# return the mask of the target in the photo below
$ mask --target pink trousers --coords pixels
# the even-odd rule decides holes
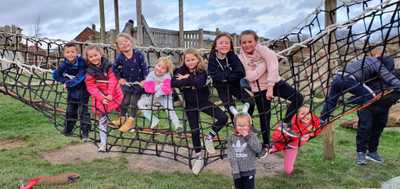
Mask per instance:
[[[288,148],[283,151],[284,159],[284,170],[287,175],[291,175],[294,169],[295,162],[297,157],[298,149],[299,148]]]

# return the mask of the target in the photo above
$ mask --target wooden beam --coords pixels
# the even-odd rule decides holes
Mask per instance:
[[[143,15],[141,16],[144,30],[148,35],[150,39],[151,45],[158,47],[156,46],[158,46],[154,39],[153,35],[150,30],[150,28],[147,23],[144,16]]]
[[[179,47],[184,47],[184,22],[183,5],[183,0],[179,0]]]
[[[118,1],[120,0],[114,0],[114,6],[115,22],[115,32],[118,34],[120,32],[119,23],[119,8]]]
[[[324,149],[324,159],[327,160],[333,160],[335,157],[334,148],[335,128],[335,127],[330,126],[326,128],[324,142],[323,147],[324,145],[323,151]],[[336,8],[337,4],[336,0],[325,0],[325,9],[327,12],[325,15],[325,28],[331,25],[336,23],[336,12],[331,10],[333,10]],[[333,53],[327,56],[330,56],[328,64],[333,64],[335,63],[331,60],[336,58],[334,56],[338,56]],[[331,37],[331,41],[333,41],[336,39],[334,34],[330,35],[328,33],[328,38],[329,36]],[[335,45],[331,43],[327,45],[331,45],[331,52]]]
[[[140,0],[136,0],[136,10],[137,24],[137,28],[136,39],[139,46],[143,46],[143,25],[141,15],[142,17],[142,1]]]
[[[102,43],[105,43],[106,39],[105,38],[105,23],[104,6],[104,0],[99,0],[99,6],[100,22],[100,38]]]

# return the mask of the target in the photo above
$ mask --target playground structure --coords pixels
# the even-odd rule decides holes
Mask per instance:
[[[399,1],[362,0],[364,1],[341,2],[336,8],[323,9],[317,8],[304,22],[287,34],[278,39],[270,41],[264,44],[276,51],[282,65],[280,72],[284,79],[304,95],[306,104],[310,106],[313,111],[319,111],[327,94],[332,76],[352,61],[364,59],[370,55],[370,51],[376,47],[383,47],[385,54],[392,57],[397,61],[400,47],[400,24]],[[65,121],[66,93],[62,85],[52,80],[51,73],[63,60],[62,46],[68,41],[30,37],[19,34],[0,33],[0,60],[1,64],[0,81],[0,91],[21,101],[41,112],[48,117],[58,130],[62,130]],[[149,129],[148,124],[141,118],[137,119],[137,129],[131,133],[122,133],[117,130],[111,130],[109,134],[108,150],[129,153],[136,153],[159,156],[165,158],[170,158],[190,166],[193,152],[190,137],[190,128],[187,124],[185,114],[181,107],[175,107],[178,115],[184,123],[185,131],[183,135],[179,135],[173,131],[169,122],[158,129]],[[151,66],[158,57],[168,55],[174,57],[175,62],[181,62],[182,48],[140,47]],[[224,137],[231,133],[231,128],[225,128],[220,133],[215,143],[219,153],[211,156],[205,155],[207,164],[225,157],[225,142]],[[274,99],[271,110],[273,126],[282,119],[288,103],[281,99]],[[345,103],[340,105],[330,121],[330,123],[349,113],[357,110],[359,106]],[[109,44],[98,44],[103,48],[110,60],[114,60],[117,52],[114,46]],[[209,119],[202,117],[201,126],[201,133],[206,132],[210,123]],[[96,119],[92,119],[92,133],[91,137],[96,143],[97,137]],[[81,51],[91,43],[77,43]],[[164,120],[168,120],[166,116],[159,113],[158,117]],[[206,58],[209,50],[201,49]],[[331,148],[331,154],[327,153],[328,158],[333,158],[333,152]],[[327,141],[328,146],[333,141]],[[160,108],[155,105],[154,110]],[[78,128],[75,133],[79,134]]]

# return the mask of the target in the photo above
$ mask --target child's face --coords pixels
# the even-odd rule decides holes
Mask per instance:
[[[223,55],[227,54],[230,51],[231,47],[230,39],[226,36],[223,36],[219,38],[216,42],[216,48],[214,48],[218,51],[217,52]]]
[[[94,65],[96,66],[100,66],[101,64],[101,56],[100,52],[95,49],[91,49],[86,52],[89,63]]]
[[[199,61],[199,59],[193,54],[186,54],[185,57],[185,63],[186,67],[190,70],[193,70],[197,68]]]
[[[76,47],[67,47],[65,48],[64,49],[64,53],[63,51],[64,58],[66,58],[71,64],[74,61],[77,55],[77,51]]]
[[[132,42],[128,39],[124,37],[118,37],[116,41],[118,50],[121,52],[128,52],[132,50],[133,46]]]
[[[256,44],[257,46],[257,41],[256,41],[254,36],[250,34],[246,34],[248,35],[243,35],[240,40],[240,42],[241,46],[245,53],[250,54],[252,54],[255,50]]]
[[[167,71],[167,67],[163,64],[161,63],[157,63],[154,68],[154,72],[156,76],[160,76],[164,75]]]
[[[236,123],[236,127],[235,125],[237,133],[243,136],[247,136],[249,134],[251,125],[250,122],[249,117],[244,116],[242,117],[237,118]]]
[[[311,124],[311,121],[312,117],[310,111],[311,110],[307,107],[302,107],[299,109],[298,118],[299,120],[300,118],[301,123],[305,125],[307,125]]]

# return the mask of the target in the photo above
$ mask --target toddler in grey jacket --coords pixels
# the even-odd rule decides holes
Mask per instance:
[[[256,134],[252,132],[251,125],[252,118],[249,114],[245,113],[240,113],[235,116],[234,120],[235,130],[234,134],[228,138],[228,143],[227,150],[228,158],[230,162],[235,186],[236,189],[251,189],[255,188],[255,180],[254,182],[256,171],[256,158],[267,155],[266,151],[262,147]]]

